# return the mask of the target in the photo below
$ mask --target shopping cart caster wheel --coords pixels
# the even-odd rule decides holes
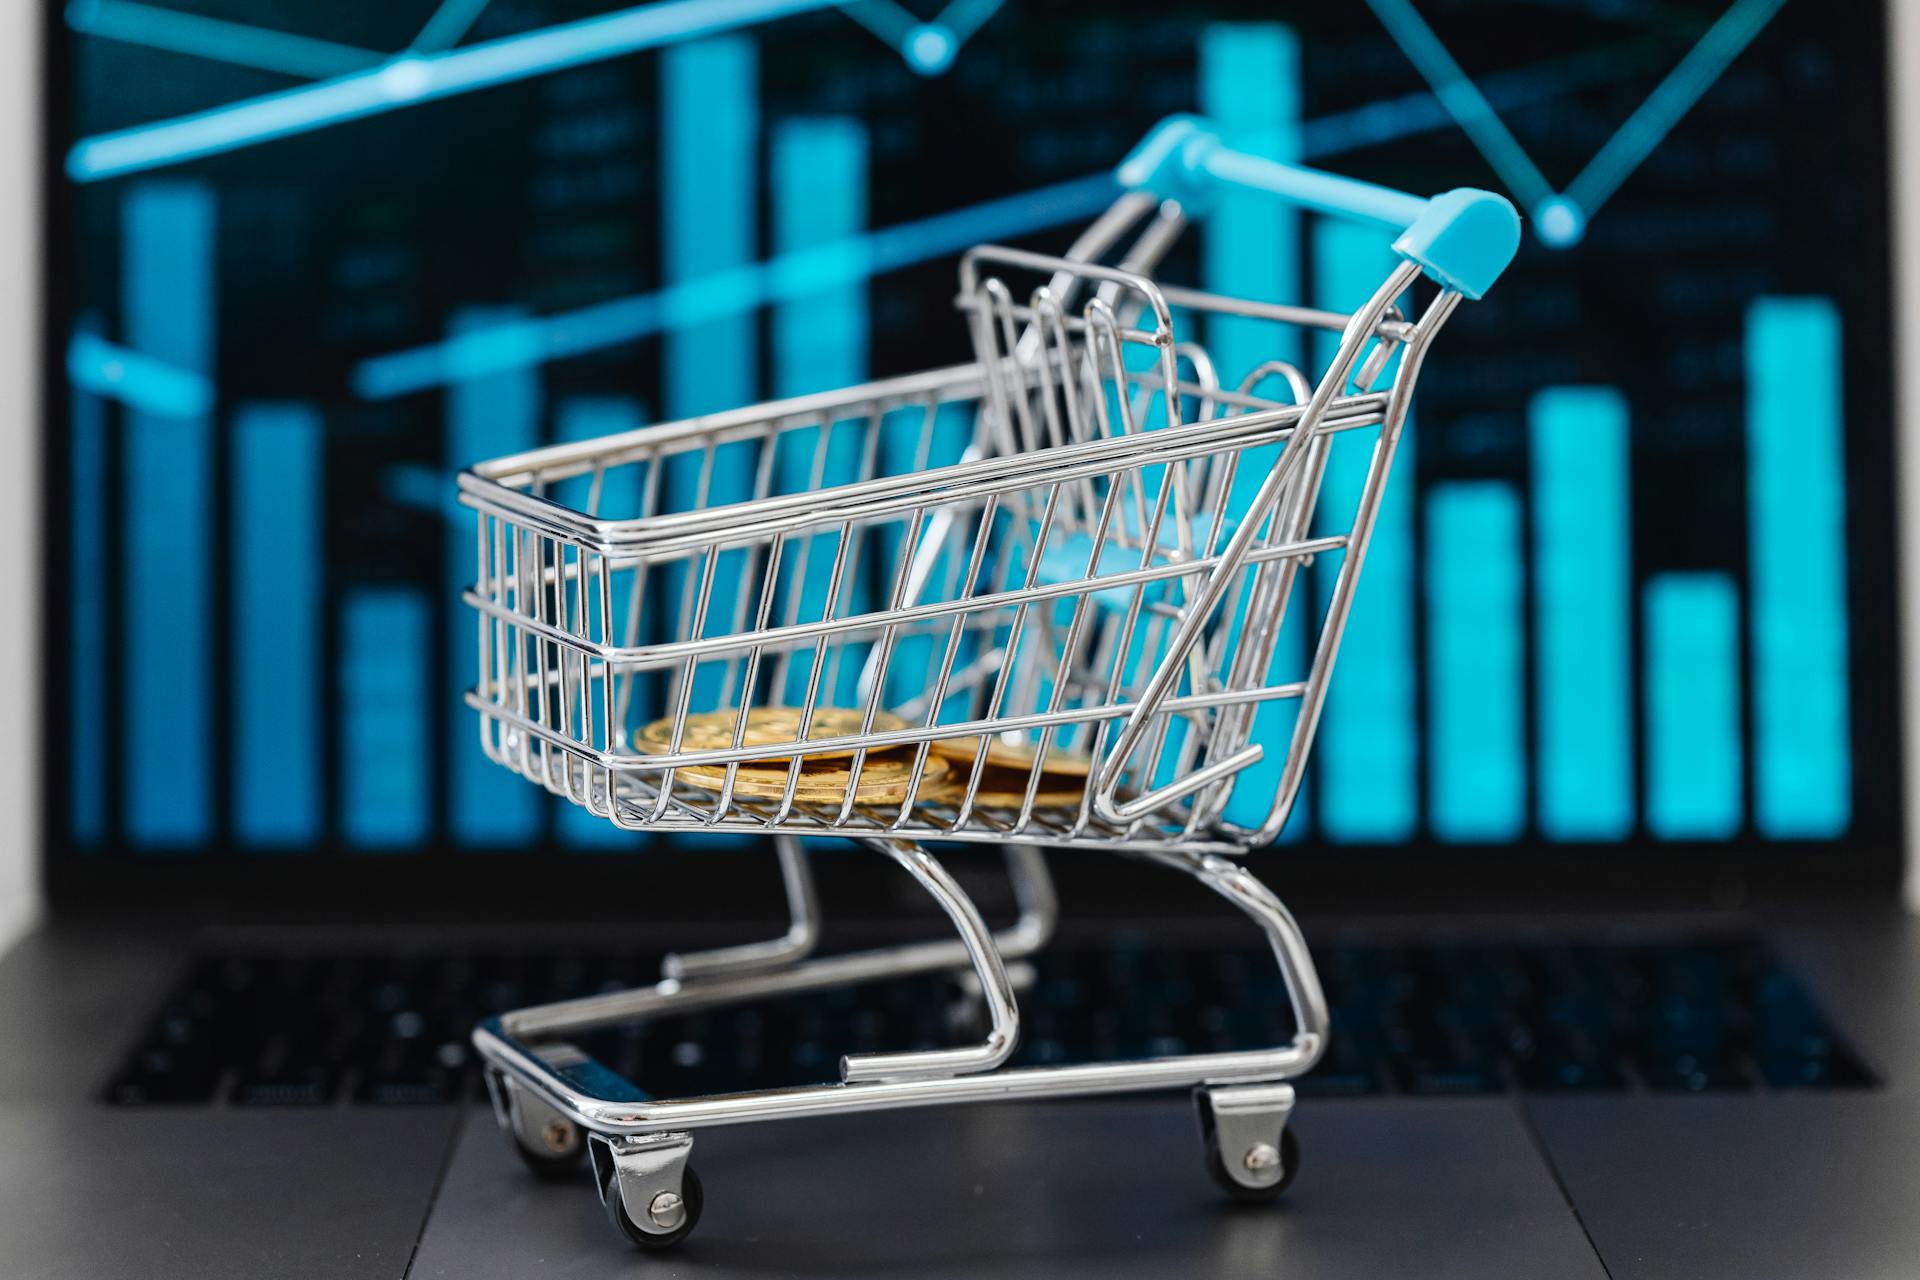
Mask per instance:
[[[690,1234],[699,1221],[703,1207],[703,1189],[697,1171],[690,1164],[683,1170],[681,1195],[677,1198],[665,1193],[658,1197],[645,1225],[636,1222],[627,1210],[617,1186],[617,1174],[603,1188],[604,1207],[610,1222],[630,1243],[643,1249],[660,1250],[674,1247]]]
[[[1300,1158],[1299,1141],[1293,1129],[1289,1127],[1282,1130],[1277,1154],[1273,1147],[1260,1144],[1245,1151],[1233,1153],[1231,1158],[1244,1170],[1262,1167],[1277,1157],[1281,1170],[1278,1180],[1263,1186],[1251,1186],[1237,1178],[1227,1163],[1228,1155],[1222,1151],[1218,1133],[1210,1128],[1206,1134],[1206,1159],[1209,1175],[1228,1196],[1241,1203],[1261,1204],[1274,1202],[1287,1190],[1297,1174]]]
[[[556,1117],[544,1120],[537,1142],[531,1142],[517,1134],[512,1137],[512,1145],[523,1163],[536,1175],[544,1179],[563,1180],[573,1178],[580,1167],[587,1148],[585,1135],[578,1125],[571,1121]]]

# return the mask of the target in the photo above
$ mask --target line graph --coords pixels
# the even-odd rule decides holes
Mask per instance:
[[[409,48],[414,52],[431,52],[449,48],[459,43],[488,4],[490,0],[442,0],[441,4],[416,36]]]
[[[359,69],[278,94],[82,141],[69,166],[90,179],[151,168],[417,102],[822,8],[837,7],[930,75],[945,70],[958,48],[1001,8],[1004,0],[952,0],[931,23],[920,23],[894,0],[669,0],[455,49],[488,0],[440,0],[405,54],[391,58],[366,50],[186,15],[130,0],[75,0],[67,14],[75,29],[259,65],[274,62],[283,42],[302,54],[277,59],[288,75],[358,62]],[[1084,216],[1111,196],[1105,176],[1094,175],[731,269],[712,277],[373,357],[355,368],[352,385],[363,398],[385,399],[487,372],[607,349],[705,318],[735,314],[949,253],[979,240],[1017,236]],[[1563,195],[1556,193],[1502,121],[1490,97],[1510,107],[1636,71],[1644,60],[1625,48],[1471,80],[1406,0],[1370,0],[1377,14],[1433,89],[1303,123],[1304,150],[1312,157],[1456,122],[1480,147],[1508,186],[1534,211],[1537,236],[1561,248],[1577,241],[1585,221],[1785,0],[1739,0]],[[109,383],[97,376],[101,360],[81,360],[105,393],[123,398],[150,385],[145,379]],[[927,43],[936,39],[946,43],[938,58]]]
[[[166,361],[111,343],[82,327],[71,336],[65,365],[72,385],[97,395],[119,400],[138,410],[165,418],[196,418],[208,412],[215,400],[212,382],[203,375],[176,367]]]
[[[132,0],[75,0],[64,10],[67,27],[78,33],[264,70],[303,79],[321,79],[361,71],[386,60],[387,54],[304,35],[182,12]]]
[[[665,0],[455,48],[488,0],[443,0],[408,49],[391,55],[284,32],[181,12],[132,0],[73,0],[64,13],[70,30],[85,34],[274,71],[313,83],[82,139],[68,152],[68,176],[84,183],[171,165],[489,87],[820,10],[837,8],[890,45],[919,73],[930,77],[948,71],[963,45],[1001,8],[1005,0],[953,0],[930,22],[920,22],[893,0]]]
[[[458,381],[607,349],[659,333],[796,299],[958,251],[983,241],[1009,238],[1092,215],[1111,201],[1117,191],[1109,174],[1100,173],[1009,197],[974,205],[682,282],[653,292],[624,297],[574,310],[480,329],[449,339],[372,358],[358,365],[352,379],[355,391],[367,399],[385,399]]]
[[[363,398],[384,400],[486,375],[610,349],[678,326],[749,311],[957,252],[982,241],[1019,237],[1091,215],[1111,200],[1115,189],[1106,173],[1093,175],[883,228],[651,291],[493,327],[365,359],[352,372],[352,389]],[[1301,157],[1310,161],[1355,148],[1446,127],[1452,120],[1433,95],[1422,92],[1379,101],[1301,124]],[[1485,79],[1484,92],[1511,108],[1625,74],[1639,64],[1634,49],[1596,52],[1511,70]]]
[[[1531,214],[1535,236],[1548,247],[1569,248],[1581,241],[1590,219],[1664,139],[1778,12],[1786,0],[1735,0],[1563,190],[1555,190],[1483,94],[1408,0],[1367,0],[1375,15],[1498,175]]]
[[[406,54],[372,68],[190,114],[81,139],[68,154],[67,171],[75,181],[89,182],[212,155],[341,123],[694,38],[718,34],[832,6],[831,0],[666,0],[433,54]]]

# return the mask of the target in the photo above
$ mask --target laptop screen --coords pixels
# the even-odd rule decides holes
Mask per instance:
[[[620,0],[74,0],[51,40],[52,330],[64,379],[48,394],[49,826],[58,856],[400,856],[432,850],[606,852],[645,844],[489,764],[462,698],[478,643],[457,591],[473,575],[473,518],[454,504],[454,471],[483,458],[968,358],[966,327],[951,305],[957,254],[983,239],[1057,252],[1114,197],[1107,170],[1163,114],[1203,111],[1242,148],[1424,193],[1474,184],[1509,194],[1526,219],[1518,260],[1486,302],[1461,308],[1427,362],[1288,841],[1465,853],[1503,845],[1891,845],[1898,829],[1884,76],[1880,18],[1773,0],[1630,3],[1106,4],[1085,10],[1010,0],[622,4]],[[1168,277],[1254,298],[1351,310],[1384,274],[1379,236],[1278,208],[1197,226],[1166,261]],[[798,255],[828,245],[854,265],[813,293],[769,287]]]

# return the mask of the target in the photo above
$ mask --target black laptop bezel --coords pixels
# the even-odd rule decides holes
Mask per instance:
[[[104,912],[191,919],[576,919],[725,918],[772,904],[778,878],[767,864],[765,902],[739,884],[759,877],[737,863],[760,855],[708,851],[685,839],[629,857],[426,849],[402,856],[372,855],[335,848],[290,855],[251,853],[219,845],[183,855],[72,847],[63,831],[71,781],[65,683],[42,679],[35,764],[40,808],[39,859],[47,904],[58,913]],[[1762,841],[1747,834],[1729,843],[1690,845],[1657,842],[1642,836],[1606,845],[1307,846],[1256,851],[1248,861],[1294,902],[1347,910],[1603,908],[1613,903],[1710,909],[1781,896],[1887,895],[1896,890],[1903,866],[1899,699],[1896,686],[1885,697],[1854,696],[1856,757],[1865,743],[1887,757],[1857,775],[1855,815],[1857,834],[1840,843]],[[54,13],[41,27],[39,366],[38,590],[41,660],[51,672],[66,651],[67,613],[51,590],[65,575],[61,532],[69,513],[65,437],[65,346],[58,324],[69,313],[72,188],[64,175],[71,36]],[[1066,853],[1052,859],[1071,908],[1122,916],[1140,909],[1144,869],[1100,854]],[[1868,567],[1886,589],[1885,626],[1853,629],[1854,669],[1888,672],[1895,686],[1903,679],[1890,553],[1886,565]],[[837,907],[879,913],[894,896],[890,875],[865,875],[866,860],[851,852],[846,859],[819,859]],[[1881,233],[1871,238],[1862,271],[1882,283],[1875,299],[1881,331],[1891,336],[1891,190],[1885,153],[1874,168],[1879,194],[1870,214]],[[1892,429],[1849,437],[1849,448],[1872,451],[1852,473],[1885,476],[1883,545],[1892,551],[1897,534]],[[1871,350],[1849,330],[1849,369],[1874,383],[1878,402],[1893,407],[1891,347]],[[724,878],[709,863],[733,861]],[[1859,71],[1885,79],[1884,67]]]

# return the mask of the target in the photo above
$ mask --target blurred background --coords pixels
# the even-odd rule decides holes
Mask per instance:
[[[1563,846],[1885,847],[1899,838],[1894,565],[1849,548],[1891,546],[1894,490],[1883,18],[1877,7],[1763,0],[1574,0],[1062,6],[991,0],[678,0],[628,8],[613,0],[77,0],[53,16],[52,133],[48,485],[51,572],[72,588],[44,635],[54,654],[47,823],[57,840],[101,858],[400,855],[542,849],[585,858],[638,844],[488,765],[460,700],[476,639],[455,592],[471,569],[472,525],[452,503],[454,470],[486,456],[966,358],[965,328],[951,307],[956,254],[983,239],[1056,251],[1115,194],[1107,170],[1159,116],[1204,111],[1241,147],[1424,193],[1475,184],[1508,193],[1527,219],[1519,260],[1488,302],[1460,311],[1423,376],[1411,434],[1356,606],[1309,783],[1286,840],[1367,849]],[[1352,308],[1382,275],[1386,238],[1235,196],[1172,257],[1169,277],[1255,298]]]

